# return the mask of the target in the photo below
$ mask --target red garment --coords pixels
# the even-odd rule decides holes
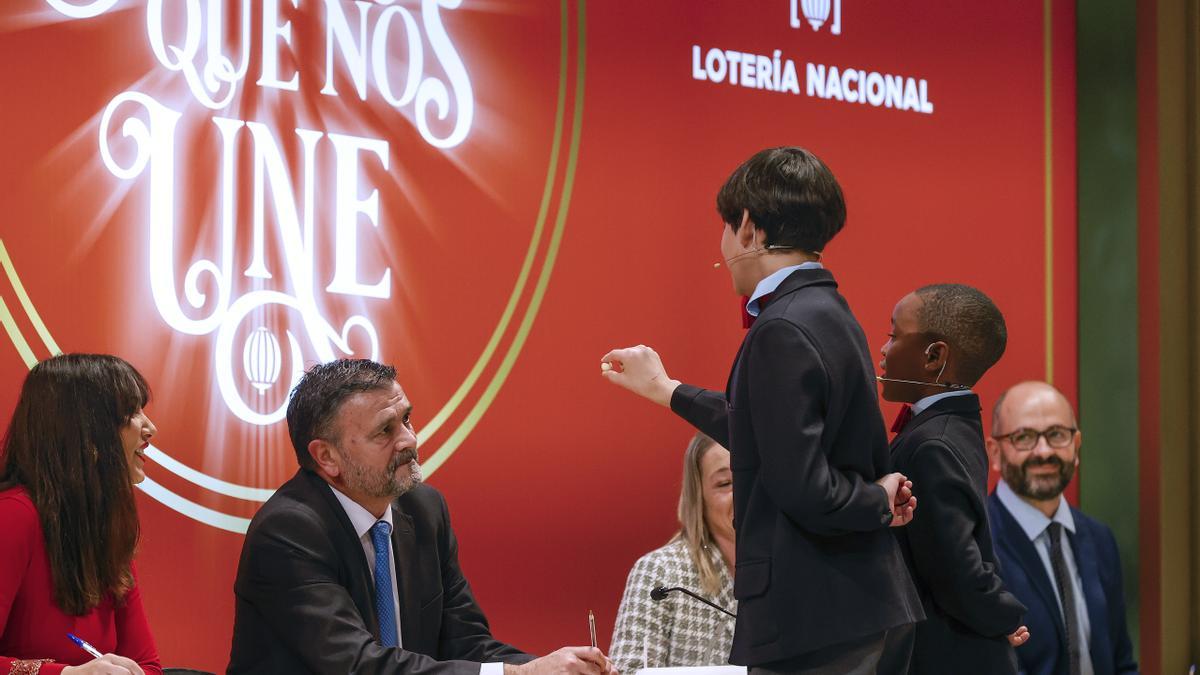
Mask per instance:
[[[749,314],[747,308],[750,298],[747,296],[743,296],[739,298],[740,313],[743,329],[749,329],[757,318],[753,315]]]
[[[748,311],[748,305],[751,299],[747,296],[744,296],[739,299],[741,309],[742,325],[743,329],[750,329],[757,319],[757,315],[751,315]],[[771,299],[774,293],[767,293],[759,297],[758,302],[759,315]]]
[[[83,664],[94,659],[67,638],[68,631],[87,641],[102,653],[113,653],[136,661],[148,675],[162,675],[162,670],[154,641],[149,629],[136,582],[122,607],[115,607],[111,596],[85,616],[70,616],[53,603],[53,585],[40,521],[34,505],[23,488],[17,487],[0,492],[0,673],[8,673],[14,660],[53,659],[54,663],[43,664],[39,672],[44,675],[57,675],[67,666]]]
[[[899,411],[890,429],[891,433],[900,433],[913,417],[913,411],[912,406],[908,404],[904,404]]]

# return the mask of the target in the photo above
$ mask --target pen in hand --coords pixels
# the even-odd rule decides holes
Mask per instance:
[[[594,649],[598,647],[596,629],[594,614],[590,609],[588,613],[589,623],[589,629],[591,645]]]
[[[67,637],[78,646],[94,658],[101,658],[104,656],[98,650],[86,641],[71,633],[67,633]]]

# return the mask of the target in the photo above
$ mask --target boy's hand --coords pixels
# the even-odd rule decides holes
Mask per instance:
[[[906,525],[913,520],[917,500],[912,491],[912,483],[902,473],[891,473],[879,479],[876,483],[885,489],[892,507],[893,518],[890,526],[897,527]]]
[[[1022,645],[1030,638],[1030,632],[1026,626],[1020,626],[1019,628],[1007,637],[1010,644],[1015,647]]]
[[[670,407],[672,393],[681,382],[669,378],[657,353],[651,348],[644,345],[613,350],[601,358],[601,375],[610,381],[663,406]]]

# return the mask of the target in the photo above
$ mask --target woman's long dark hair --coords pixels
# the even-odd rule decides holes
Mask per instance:
[[[26,378],[4,440],[0,468],[0,490],[22,485],[39,513],[52,576],[55,603],[67,614],[82,615],[97,607],[110,592],[119,602],[133,586],[131,563],[140,533],[128,461],[118,432],[149,400],[149,389],[143,377],[128,362],[111,355],[69,354],[52,357],[35,365]]]

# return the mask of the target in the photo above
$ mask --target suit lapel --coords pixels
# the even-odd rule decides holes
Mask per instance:
[[[747,334],[740,345],[734,361],[734,365],[730,370],[730,374],[727,380],[727,384],[725,394],[727,404],[731,404],[739,375],[739,371],[741,367],[741,358],[746,345],[749,340],[749,334]]]
[[[1059,601],[1047,574],[1043,563],[1033,543],[1026,535],[1009,511],[993,494],[991,498],[997,501],[999,518],[992,525],[1003,531],[1003,536],[996,538],[999,546],[1007,550],[1011,558],[1016,560],[1040,596],[1043,604],[1053,618],[1059,642],[1065,640],[1065,628],[1059,606]]]
[[[943,415],[977,416],[980,410],[979,399],[975,394],[951,397],[935,401],[932,405],[913,417],[893,439],[889,446],[893,454],[903,446],[907,438],[920,426],[934,419]]]
[[[401,621],[401,633],[403,640],[403,647],[407,650],[433,654],[425,646],[420,644],[420,621],[419,593],[416,584],[416,573],[407,566],[408,561],[416,560],[416,547],[415,534],[411,517],[400,510],[398,504],[393,504],[393,523],[392,544],[397,581],[397,591]]]
[[[1105,618],[1107,614],[1100,579],[1096,546],[1090,532],[1085,527],[1078,513],[1075,513],[1076,532],[1073,536],[1068,532],[1087,605],[1087,612],[1090,624],[1089,650],[1092,654],[1093,663],[1101,663],[1104,659],[1102,655],[1097,655],[1095,650],[1109,643],[1107,622]]]
[[[348,572],[351,576],[347,583],[352,597],[359,608],[367,628],[378,638],[379,633],[378,620],[374,606],[374,587],[369,565],[360,539],[356,535],[355,530],[346,513],[327,483],[319,477],[302,469],[306,476],[310,490],[315,493],[316,500],[325,505],[326,517],[331,519],[336,525],[332,530],[339,532],[342,538],[340,550],[349,557],[347,564]]]
[[[919,425],[939,415],[939,411],[925,410],[919,415],[912,418],[893,438],[889,445],[889,449],[893,459],[897,456],[906,445],[909,438]]]

